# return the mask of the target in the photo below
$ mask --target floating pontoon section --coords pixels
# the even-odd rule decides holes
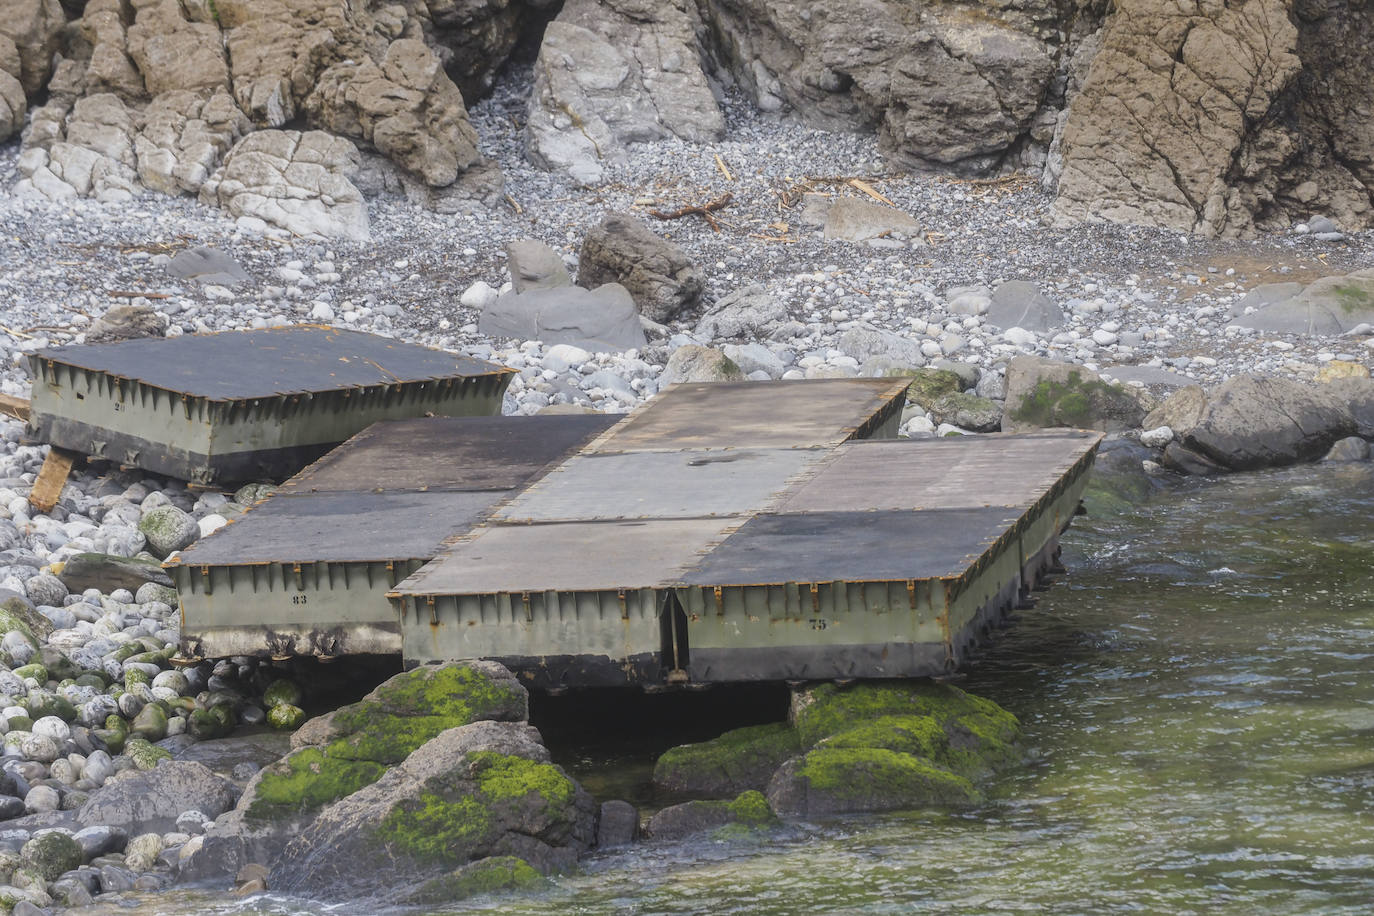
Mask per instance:
[[[476,657],[499,659],[533,685],[545,687],[931,675],[959,665],[985,628],[1018,603],[1054,560],[1059,536],[1077,507],[1100,435],[1083,431],[917,441],[858,438],[889,426],[885,397],[866,404],[869,416],[838,425],[834,416],[855,408],[861,388],[826,390],[833,413],[818,412],[807,387],[757,383],[736,389],[747,410],[728,409],[734,391],[693,386],[674,404],[676,387],[508,501],[392,592],[400,619],[405,663]]]
[[[420,416],[497,415],[512,371],[482,361],[364,333],[324,327],[297,327],[137,340],[43,350],[30,356],[33,384],[29,430],[35,438],[63,448],[203,484],[285,477],[375,421]]]
[[[401,652],[399,627],[385,594],[437,553],[446,537],[467,531],[496,504],[609,428],[617,418],[601,415],[520,417],[427,418],[376,423],[285,483],[272,497],[182,553],[167,565],[178,591],[182,616],[182,654],[189,657],[335,655]]]

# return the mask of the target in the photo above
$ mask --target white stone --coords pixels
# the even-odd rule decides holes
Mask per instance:
[[[228,524],[228,519],[222,515],[215,513],[211,513],[198,520],[197,523],[200,533],[200,537],[204,537],[221,528]]]
[[[1143,445],[1156,449],[1163,448],[1172,442],[1174,438],[1174,431],[1169,426],[1165,425],[1141,433],[1140,440]]]
[[[582,348],[567,344],[558,344],[549,348],[541,361],[544,368],[560,374],[572,368],[588,362],[593,358],[593,354]]]
[[[1101,328],[1093,332],[1092,338],[1095,343],[1101,346],[1108,346],[1116,343],[1119,339],[1118,335],[1112,332]]]
[[[460,296],[460,303],[469,308],[480,310],[488,307],[494,302],[498,295],[498,291],[484,281],[479,280],[467,288]]]

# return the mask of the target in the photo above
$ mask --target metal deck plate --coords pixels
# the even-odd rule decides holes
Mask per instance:
[[[358,434],[291,479],[278,490],[278,495],[306,492],[413,489],[418,490],[503,490],[519,487],[547,467],[613,426],[620,417],[603,415],[558,415],[533,417],[418,418],[377,423]]]
[[[833,459],[779,502],[778,512],[841,512],[854,510],[948,509],[987,506],[1029,506],[1097,445],[1098,433],[1072,432],[1027,436],[1001,435],[925,440],[854,441],[840,446]]]
[[[712,540],[720,538],[729,523],[729,519],[676,519],[668,520],[584,522],[525,525],[495,525],[481,528],[457,543],[411,577],[398,589],[408,594],[477,594],[555,591],[594,591],[656,587],[674,580]]]
[[[755,517],[713,549],[700,563],[682,576],[681,584],[710,586],[774,584],[797,582],[864,582],[957,577],[1017,520],[1017,512],[1000,507],[993,508],[866,512],[822,512],[799,515],[770,515]]]
[[[501,493],[448,491],[433,492],[395,491],[386,493],[322,493],[270,498],[244,515],[180,554],[180,564],[190,566],[212,566],[275,562],[359,562],[432,557],[443,539],[477,521]]]
[[[593,447],[593,451],[604,452],[700,448],[805,448],[834,446],[852,437],[893,409],[901,409],[907,382],[899,379],[835,379],[791,382],[687,383],[672,385],[634,413]]]
[[[361,332],[314,326],[293,327],[164,338],[143,338],[106,344],[73,346],[37,351],[38,360],[57,362],[212,401],[234,401],[413,382],[508,374],[510,370],[479,360]]]
[[[512,500],[492,518],[505,522],[532,522],[648,518],[684,518],[750,514],[764,508],[784,488],[788,480],[829,455],[822,449],[688,449],[677,451],[598,454],[574,456]]]

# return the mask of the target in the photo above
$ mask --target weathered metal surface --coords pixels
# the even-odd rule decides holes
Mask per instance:
[[[435,554],[446,538],[465,532],[503,498],[607,429],[616,418],[600,416],[429,418],[380,423],[366,430],[287,482],[276,494],[166,564],[178,590],[182,619],[182,653],[193,656],[400,653],[399,626],[385,594]],[[511,452],[503,457],[492,443],[503,443]]]
[[[72,450],[203,483],[286,476],[374,421],[399,417],[497,414],[511,370],[463,357],[363,333],[316,327],[291,328],[139,340],[44,350],[29,356],[34,378],[29,429],[32,437]]]
[[[68,346],[37,351],[31,358],[36,369],[51,361],[122,380],[140,383],[190,397],[226,402],[311,394],[326,390],[372,388],[509,372],[484,361],[358,331],[321,326],[296,326],[165,338],[141,338],[104,344]]]
[[[493,517],[501,522],[533,522],[648,518],[662,519],[745,515],[763,509],[785,486],[787,481],[828,456],[822,449],[727,449],[719,448],[617,453],[596,453],[574,456],[508,502]]]
[[[378,422],[330,452],[326,458],[304,469],[280,487],[277,493],[384,490],[505,490],[521,486],[552,463],[559,461],[614,425],[619,417],[606,415],[542,415],[535,418],[497,417],[423,418]]]
[[[907,381],[890,379],[833,379],[829,380],[725,383],[682,383],[671,386],[635,411],[591,447],[590,451],[601,452],[696,448],[801,448],[832,447],[850,439],[895,435],[895,424],[905,400]]]
[[[698,455],[774,455],[765,448],[653,451],[650,437],[623,437],[618,427],[511,502],[390,593],[398,608],[406,663],[458,657],[499,657],[534,685],[561,685],[578,670],[602,683],[710,682],[826,677],[893,677],[937,674],[960,664],[992,625],[1006,614],[1054,563],[1059,536],[1077,507],[1100,435],[1076,431],[924,441],[850,441],[810,451],[790,440],[796,463],[757,461],[742,478],[710,477],[726,466],[692,465]],[[705,438],[675,420],[659,426],[679,441]],[[586,656],[582,668],[543,660]],[[617,452],[627,441],[645,450]],[[643,664],[656,650],[658,666]]]

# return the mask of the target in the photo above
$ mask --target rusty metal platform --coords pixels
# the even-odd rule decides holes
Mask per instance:
[[[511,370],[478,360],[360,332],[317,326],[295,327],[133,340],[41,350],[29,356],[34,383],[28,431],[33,438],[67,449],[203,484],[285,477],[377,420],[429,415],[461,416],[498,414]]]
[[[275,495],[166,563],[178,591],[182,620],[182,652],[185,656],[399,654],[399,630],[385,593],[437,553],[444,539],[470,529],[498,502],[611,427],[617,418],[603,415],[574,416],[425,418],[375,423],[285,483]]]
[[[748,448],[723,448],[727,435],[689,427],[686,413],[669,423],[645,413],[606,433],[574,459],[525,490],[393,590],[407,664],[466,657],[499,658],[535,687],[932,675],[960,665],[989,626],[1010,610],[1054,563],[1059,537],[1077,507],[1101,434],[1069,431],[917,441],[842,439],[835,443],[813,426],[820,447],[750,428]],[[666,451],[645,429],[662,431],[677,448]],[[779,425],[788,426],[795,417],[778,412]],[[759,401],[756,420],[771,415]]]

